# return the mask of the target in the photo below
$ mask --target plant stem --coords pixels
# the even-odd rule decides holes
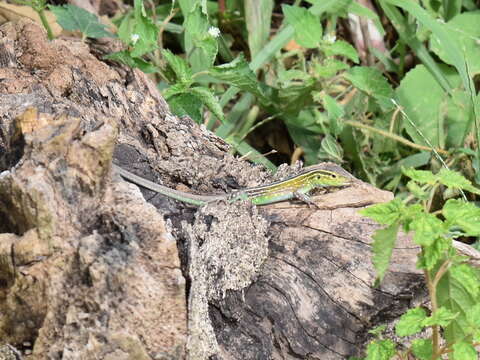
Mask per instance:
[[[51,28],[45,15],[44,8],[38,9],[39,8],[34,8],[34,9],[38,14],[43,25],[47,32],[47,35],[49,40],[53,40],[54,38],[54,36]]]
[[[431,302],[431,310],[433,314],[438,308],[438,305],[436,295],[436,289],[430,275],[429,271],[425,269],[424,271],[430,298]],[[439,335],[439,328],[437,324],[432,327],[432,345],[433,351],[432,360],[435,360],[437,356],[435,355],[438,353],[440,340]]]
[[[430,151],[436,150],[439,153],[446,155],[449,153],[445,150],[437,148],[434,149],[427,146],[416,144],[402,137],[392,133],[382,130],[376,128],[362,123],[357,121],[345,120],[344,123],[353,127],[354,127],[370,131],[391,139],[401,143],[405,145],[419,150]]]

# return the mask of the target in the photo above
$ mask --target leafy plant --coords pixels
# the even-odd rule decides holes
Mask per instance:
[[[453,239],[480,236],[480,208],[474,204],[463,200],[451,198],[446,201],[442,209],[431,212],[433,195],[440,189],[444,190],[444,195],[466,191],[475,194],[480,194],[480,189],[473,186],[471,182],[458,173],[444,168],[437,175],[425,170],[403,169],[403,174],[411,179],[407,185],[412,194],[404,199],[397,198],[387,203],[374,205],[359,212],[386,227],[375,232],[373,248],[373,263],[378,275],[378,281],[382,280],[387,270],[399,230],[412,234],[412,241],[421,247],[418,257],[417,266],[423,270],[430,297],[431,309],[427,310],[420,307],[408,310],[401,318],[395,328],[396,334],[401,337],[417,334],[429,326],[433,331],[430,339],[415,339],[407,351],[396,350],[393,342],[388,339],[382,339],[381,335],[368,346],[366,359],[392,359],[396,356],[400,359],[406,359],[408,354],[422,360],[431,360],[440,359],[443,354],[451,353],[452,359],[472,360],[477,359],[478,354],[475,347],[480,345],[480,271],[468,263],[468,257],[459,255],[452,245]],[[446,341],[442,346],[441,333]]]
[[[106,26],[100,22],[96,16],[83,9],[76,6],[67,4],[69,5],[57,6],[49,5],[49,9],[57,16],[57,22],[61,25],[63,29],[71,31],[79,31],[82,33],[84,41],[87,37],[92,38],[113,37],[113,34],[106,30]]]
[[[47,32],[48,39],[51,40],[54,38],[52,30],[45,15],[45,11],[47,4],[47,0],[13,0],[16,4],[30,6],[38,15],[43,25]]]

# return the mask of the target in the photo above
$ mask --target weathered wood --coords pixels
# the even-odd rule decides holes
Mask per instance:
[[[392,320],[423,292],[421,278],[414,265],[417,250],[404,237],[395,250],[391,271],[379,290],[372,287],[375,275],[370,261],[372,235],[377,226],[357,213],[358,208],[390,199],[392,195],[363,184],[314,198],[321,209],[310,208],[300,203],[282,203],[256,208],[246,203],[231,204],[215,203],[197,210],[149,191],[140,192],[136,186],[125,182],[110,171],[111,160],[149,179],[175,188],[179,182],[199,192],[219,192],[234,188],[258,185],[272,180],[264,170],[229,156],[225,143],[186,118],[173,117],[152,82],[141,73],[95,59],[86,44],[70,40],[47,42],[41,28],[28,21],[0,26],[0,57],[2,61],[0,89],[0,170],[8,170],[0,176],[0,288],[0,322],[0,340],[18,347],[28,341],[36,358],[159,359],[167,358],[216,359],[340,359],[362,352],[368,329],[384,320]]]

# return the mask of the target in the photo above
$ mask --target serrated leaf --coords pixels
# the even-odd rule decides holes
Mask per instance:
[[[367,356],[364,360],[390,360],[394,356],[396,351],[395,349],[395,345],[392,340],[386,339],[388,340],[377,340],[373,341],[368,345],[367,350]]]
[[[450,322],[456,318],[458,314],[456,314],[452,312],[444,307],[440,307],[429,317],[423,320],[422,326],[429,326],[438,325],[444,327],[448,326]]]
[[[376,99],[380,106],[385,110],[390,110],[393,106],[391,100],[394,96],[394,91],[393,89],[386,79],[378,69],[371,67],[365,67],[357,66],[351,68],[344,76],[356,87],[366,93],[373,98]]]
[[[259,97],[264,102],[268,100],[265,96],[260,83],[258,82],[254,72],[250,69],[249,65],[244,59],[243,54],[229,63],[212,67],[209,71],[210,75],[218,79],[222,80],[243,90],[251,93]]]
[[[438,237],[444,233],[444,229],[443,222],[435,216],[429,213],[421,213],[415,218],[410,222],[409,227],[410,230],[414,231],[413,241],[417,244],[423,246],[430,246]]]
[[[426,184],[433,185],[438,181],[438,177],[434,174],[429,171],[421,170],[416,170],[412,168],[408,168],[406,169],[402,168],[402,173],[406,176],[419,183],[420,184]]]
[[[395,333],[399,336],[403,337],[412,335],[421,331],[424,327],[422,323],[427,317],[426,311],[422,308],[416,307],[418,308],[409,309],[406,313],[402,315],[395,327]]]
[[[480,236],[480,208],[472,203],[456,199],[449,199],[445,204],[442,210],[442,215],[447,219],[449,226],[457,226],[461,228],[467,236]]]
[[[331,44],[326,44],[322,47],[324,51],[327,56],[332,56],[337,55],[344,56],[351,60],[355,63],[359,63],[359,59],[358,54],[355,48],[349,43],[342,40],[338,40]]]
[[[480,290],[480,280],[477,275],[475,271],[470,265],[466,264],[462,264],[450,267],[449,271],[452,277],[456,280],[469,292],[472,297],[478,297]]]
[[[478,353],[472,344],[465,341],[461,341],[452,345],[453,351],[453,360],[478,360]]]
[[[295,41],[301,46],[308,48],[316,48],[322,36],[322,27],[319,18],[311,13],[305,8],[296,6],[292,6],[283,4],[282,9],[284,15],[287,22],[292,25],[295,31]]]
[[[423,248],[423,252],[419,256],[417,264],[417,267],[426,269],[430,270],[434,268],[439,261],[445,257],[446,252],[450,249],[451,245],[451,239],[447,239],[444,237],[438,237],[431,245]]]
[[[431,360],[433,353],[433,347],[431,339],[416,339],[412,341],[412,351],[415,356],[420,360]]]
[[[359,211],[359,214],[370,218],[383,225],[391,225],[397,222],[400,218],[405,207],[400,199],[395,199],[387,203],[383,203],[372,205],[365,209]]]
[[[173,96],[169,98],[168,103],[173,114],[178,116],[182,116],[187,115],[195,121],[196,123],[201,124],[203,119],[201,110],[203,104],[195,95],[187,93],[182,93]]]
[[[63,29],[71,31],[81,31],[85,37],[95,38],[108,37],[114,37],[116,36],[106,30],[106,26],[100,22],[96,15],[76,6],[68,4],[69,5],[59,6],[49,5],[49,9],[54,13],[57,18],[57,21]]]
[[[224,122],[224,115],[221,107],[218,101],[213,94],[208,88],[202,87],[193,87],[188,90],[193,94],[196,95],[205,105],[220,121]]]
[[[393,249],[397,238],[398,228],[399,230],[399,224],[394,224],[384,229],[377,230],[372,237],[374,241],[372,247],[373,256],[372,261],[377,273],[378,282],[382,281],[385,274],[388,268],[390,261]]]
[[[169,49],[162,50],[162,54],[164,58],[167,62],[175,74],[177,82],[181,83],[187,87],[193,83],[193,73],[186,61],[182,58],[173,54]]]
[[[451,188],[458,189],[462,189],[476,194],[480,194],[480,189],[475,188],[469,180],[459,173],[448,169],[442,168],[437,175],[440,182],[444,185]]]

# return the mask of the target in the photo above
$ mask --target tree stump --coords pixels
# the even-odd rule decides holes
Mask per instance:
[[[90,47],[77,40],[56,40],[48,42],[42,28],[28,20],[0,26],[0,98],[0,323],[0,345],[9,344],[35,359],[343,359],[363,353],[368,330],[380,322],[394,319],[424,293],[421,275],[415,267],[417,249],[404,238],[395,248],[391,270],[380,288],[372,288],[375,275],[370,259],[372,235],[378,226],[358,214],[359,208],[391,199],[391,194],[361,183],[346,189],[314,197],[318,210],[294,201],[259,207],[243,202],[232,204],[217,202],[197,209],[127,183],[111,170],[112,161],[146,178],[176,188],[181,184],[200,193],[218,192],[275,181],[261,168],[233,158],[224,142],[186,118],[174,117],[150,80],[141,72],[102,61],[94,55],[112,51],[118,44],[108,42]]]

